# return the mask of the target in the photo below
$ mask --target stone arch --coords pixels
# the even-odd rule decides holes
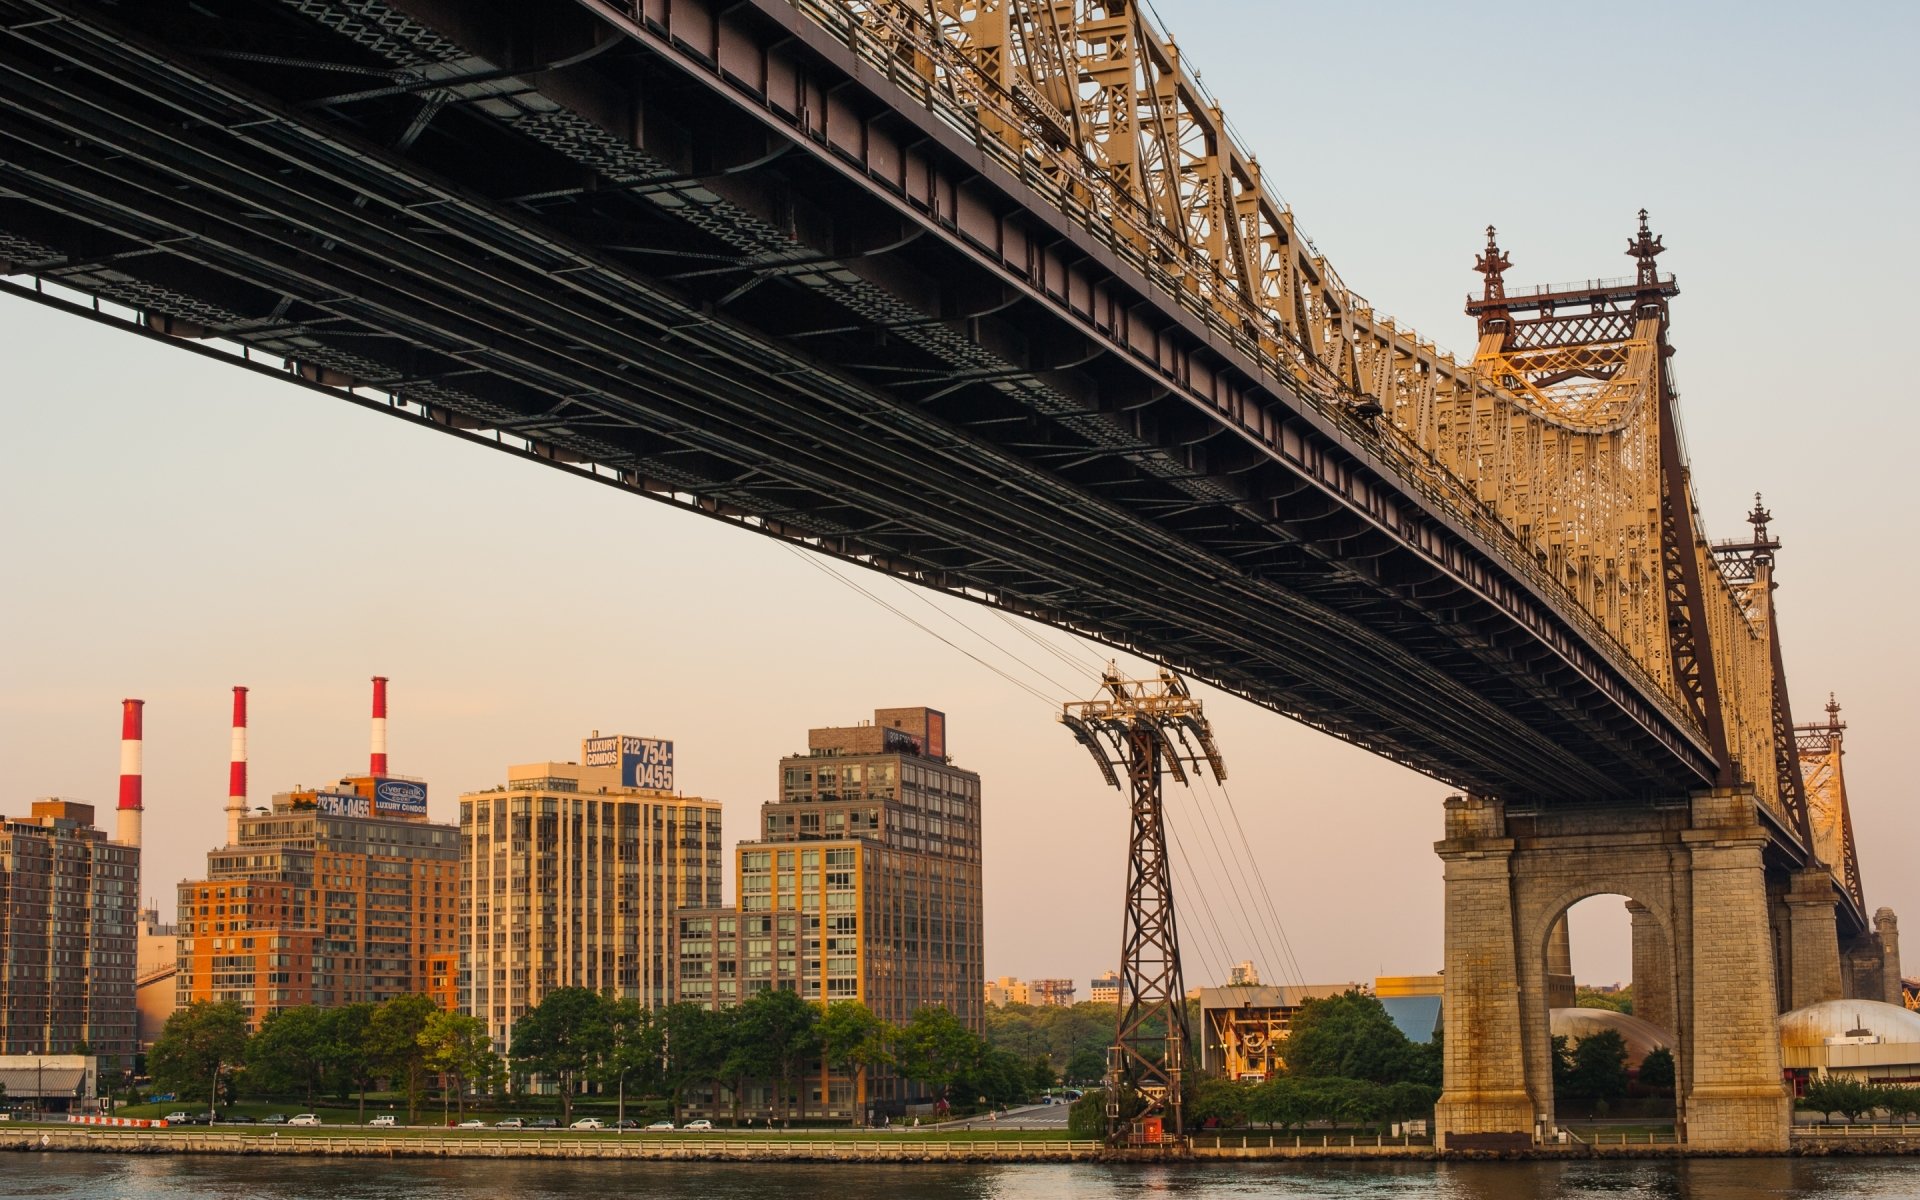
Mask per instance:
[[[1459,1134],[1548,1137],[1554,1133],[1548,1005],[1548,942],[1554,924],[1580,899],[1609,894],[1628,898],[1643,940],[1664,942],[1659,978],[1669,979],[1682,1138],[1701,1149],[1780,1150],[1786,1148],[1788,1101],[1780,1080],[1766,866],[1767,831],[1753,819],[1757,804],[1749,790],[1730,788],[1693,793],[1685,803],[1607,804],[1587,801],[1525,806],[1512,812],[1497,798],[1458,796],[1446,800],[1446,838],[1435,846],[1446,868],[1445,1088],[1435,1115],[1446,1145]]]
[[[1536,911],[1522,915],[1521,945],[1531,955],[1535,946],[1543,956],[1547,948],[1546,942],[1556,922],[1582,901],[1596,897],[1613,895],[1641,905],[1653,915],[1662,935],[1670,946],[1674,938],[1675,925],[1669,897],[1658,895],[1656,891],[1641,891],[1623,877],[1600,879],[1586,883],[1572,884],[1532,908]]]

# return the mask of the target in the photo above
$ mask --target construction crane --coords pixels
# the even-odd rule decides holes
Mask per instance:
[[[1109,1144],[1183,1145],[1185,1141],[1182,1082],[1189,1043],[1170,864],[1168,860],[1161,787],[1163,769],[1185,785],[1189,769],[1204,766],[1220,782],[1227,774],[1201,705],[1178,676],[1162,668],[1156,679],[1125,679],[1112,663],[1102,675],[1102,694],[1091,700],[1065,702],[1059,719],[1091,753],[1109,785],[1130,793],[1131,816],[1118,1016],[1105,1079],[1106,1133]]]

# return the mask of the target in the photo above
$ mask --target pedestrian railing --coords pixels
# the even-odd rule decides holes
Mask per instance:
[[[1893,1123],[1845,1124],[1823,1124],[1816,1125],[1795,1125],[1790,1132],[1797,1137],[1833,1137],[1837,1138],[1862,1137],[1920,1136],[1920,1124]]]

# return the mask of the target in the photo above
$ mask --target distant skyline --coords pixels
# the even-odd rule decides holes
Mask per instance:
[[[229,687],[250,686],[253,800],[365,769],[369,676],[392,677],[391,766],[430,781],[432,815],[451,821],[458,793],[502,784],[509,763],[572,758],[591,729],[674,739],[680,788],[724,802],[727,845],[752,836],[782,755],[804,748],[807,728],[861,721],[876,707],[926,705],[949,714],[951,755],[983,778],[987,976],[1089,978],[1117,965],[1126,809],[1053,717],[1060,700],[1090,696],[1103,650],[775,543],[10,298],[0,298],[0,556],[0,813],[53,793],[96,804],[111,827],[121,697],[146,699],[146,895],[171,914],[174,888],[224,836]],[[1740,536],[1754,491],[1764,492],[1781,539],[1779,607],[1796,719],[1816,721],[1831,690],[1851,725],[1846,768],[1868,899],[1920,921],[1920,813],[1908,801],[1904,753],[1920,656],[1909,633],[1917,556],[1896,545],[1910,502],[1920,411],[1908,363],[1920,242],[1909,208],[1920,183],[1920,108],[1906,56],[1920,31],[1913,5],[1686,4],[1645,11],[1509,4],[1332,6],[1166,0],[1158,11],[1277,189],[1350,287],[1464,358],[1474,341],[1461,307],[1489,223],[1513,258],[1510,285],[1623,274],[1636,209],[1647,207],[1683,291],[1673,305],[1682,419],[1709,536]],[[1441,958],[1439,835],[1445,787],[1236,699],[1199,687],[1220,736],[1233,808],[1260,858],[1301,977],[1316,984],[1437,971]],[[1269,980],[1292,976],[1205,860],[1229,823],[1219,797],[1173,795],[1175,824],[1205,900],[1181,909],[1189,985],[1221,982],[1230,963],[1251,957]],[[1627,982],[1627,920],[1617,901],[1594,899],[1574,910],[1574,965],[1583,982]]]

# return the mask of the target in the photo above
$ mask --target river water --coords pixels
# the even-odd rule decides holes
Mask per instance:
[[[1309,1163],[1127,1168],[1073,1165],[914,1166],[781,1164],[582,1163],[480,1160],[414,1162],[87,1154],[11,1154],[0,1159],[0,1197],[102,1200],[435,1200],[496,1196],[512,1200],[839,1200],[1021,1200],[1058,1197],[1073,1200],[1231,1200],[1248,1197],[1327,1198],[1334,1200],[1626,1200],[1643,1197],[1659,1200],[1900,1200],[1920,1197],[1920,1158],[1659,1160],[1505,1163]]]

